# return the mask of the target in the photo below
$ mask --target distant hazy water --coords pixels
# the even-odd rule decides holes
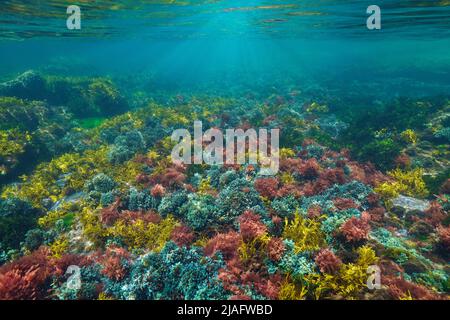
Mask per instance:
[[[145,73],[153,78],[153,88],[172,85],[229,88],[232,83],[237,89],[261,86],[279,85],[298,87],[319,84],[331,89],[337,86],[354,90],[354,81],[367,84],[367,90],[384,90],[383,94],[425,94],[448,93],[450,84],[450,1],[394,1],[382,0],[333,1],[329,0],[277,1],[212,1],[86,1],[77,1],[82,11],[82,30],[72,31],[66,29],[66,8],[72,1],[13,1],[0,1],[0,78],[4,79],[30,68],[70,75],[128,74],[136,78]],[[372,4],[380,5],[382,12],[382,30],[369,31],[366,27],[366,7]]]

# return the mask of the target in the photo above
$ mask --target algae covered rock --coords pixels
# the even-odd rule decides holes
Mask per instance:
[[[39,74],[32,70],[30,70],[23,73],[16,78],[7,82],[0,84],[0,95],[7,96],[12,96],[24,99],[33,99],[38,100],[44,98],[46,94],[46,84],[44,79]]]
[[[411,197],[401,195],[391,201],[394,208],[397,208],[402,209],[405,213],[413,211],[417,211],[422,212],[426,211],[429,207],[430,205],[429,201],[425,200],[422,200]]]
[[[28,202],[15,198],[4,199],[0,200],[0,241],[5,247],[14,249],[18,248],[20,243],[24,238],[25,234],[36,225],[36,219],[40,214],[39,210],[32,207]]]

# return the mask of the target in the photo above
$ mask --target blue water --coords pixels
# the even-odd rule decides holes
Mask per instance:
[[[0,0],[0,299],[178,299],[279,298],[333,299],[448,298],[449,280],[450,100],[450,0],[431,1],[355,0]],[[180,128],[189,129],[199,119],[204,128],[280,128],[280,173],[267,180],[258,175],[257,165],[234,166],[176,165],[171,160],[171,133]],[[383,291],[361,289],[366,267],[378,260],[382,269]],[[81,30],[69,30],[66,26],[68,5],[81,7]],[[82,290],[71,290],[72,273],[61,268],[71,263],[82,265]],[[366,24],[370,4],[381,7],[381,30],[369,30]],[[277,157],[275,134],[270,133],[270,157]],[[259,161],[263,140],[259,131]]]
[[[73,75],[130,75],[136,87],[142,86],[146,89],[176,91],[221,91],[240,95],[247,90],[266,92],[270,90],[303,90],[317,86],[348,93],[353,91],[381,98],[400,95],[428,95],[450,92],[450,1],[338,1],[334,0],[310,1],[115,1],[0,1],[0,79],[7,79],[27,69],[38,69],[50,73]],[[66,26],[66,7],[71,4],[79,4],[82,14],[82,30],[68,30]],[[368,30],[366,26],[367,7],[372,4],[380,5],[382,15],[382,30]]]

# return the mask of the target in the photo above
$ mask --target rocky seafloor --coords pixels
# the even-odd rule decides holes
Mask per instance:
[[[163,102],[146,92],[134,92],[121,88],[110,77],[78,78],[45,75],[30,71],[0,85],[0,181],[2,185],[0,204],[0,299],[445,299],[449,297],[450,220],[449,215],[450,174],[449,169],[450,97],[400,98],[379,102],[367,109],[349,109],[347,102],[322,90],[299,92],[287,89],[271,95],[249,94],[233,97],[216,94],[181,94],[170,96]],[[219,166],[174,164],[169,157],[172,149],[171,133],[178,128],[191,129],[195,120],[203,121],[203,128],[280,128],[280,169],[276,176],[260,176],[257,164]],[[380,287],[367,287],[368,268],[379,267]],[[73,286],[74,266],[78,272],[78,285]]]

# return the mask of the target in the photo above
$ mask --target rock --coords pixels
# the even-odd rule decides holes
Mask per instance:
[[[366,292],[358,297],[359,299],[364,300],[391,300],[393,299],[387,287],[383,286],[379,289],[371,290],[370,292]]]
[[[392,204],[395,209],[395,210],[399,210],[403,209],[404,212],[407,213],[414,211],[424,212],[425,211],[430,207],[430,203],[426,200],[422,200],[414,198],[401,195],[396,198],[392,200]]]
[[[404,217],[406,210],[404,208],[397,206],[395,206],[391,208],[390,212],[396,216],[402,218]]]
[[[427,271],[428,270],[428,266],[422,262],[416,259],[412,258],[413,259],[410,259],[402,265],[405,271],[406,272],[410,274],[417,273],[423,273]]]
[[[51,198],[46,198],[44,199],[43,199],[41,203],[44,208],[48,210],[49,210],[53,207],[54,203]]]
[[[12,96],[23,99],[35,100],[39,100],[45,97],[46,91],[46,84],[44,79],[38,74],[31,70],[25,72],[14,79],[10,81],[0,84],[0,95],[7,96]]]
[[[418,222],[414,222],[410,229],[410,234],[417,236],[426,236],[430,234],[434,231],[434,228],[430,225],[423,221],[416,221]]]
[[[71,195],[65,197],[59,200],[51,207],[50,211],[54,211],[59,209],[63,203],[72,203],[76,202],[84,197],[85,197],[86,194],[83,192],[78,192]]]

